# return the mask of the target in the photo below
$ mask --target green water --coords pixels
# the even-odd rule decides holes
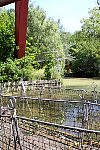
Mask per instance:
[[[92,106],[90,105],[88,109],[88,121],[86,121],[86,116],[82,113],[84,112],[83,105],[80,101],[80,103],[72,103],[67,101],[63,101],[45,100],[35,100],[27,99],[23,100],[17,99],[17,115],[22,116],[28,117],[29,118],[33,118],[46,121],[49,122],[53,122],[58,124],[69,125],[79,127],[84,127],[84,128],[100,130],[100,106]]]
[[[87,122],[85,113],[83,113],[84,111],[82,102],[76,103],[78,102],[73,103],[69,102],[66,100],[61,101],[53,100],[43,100],[21,99],[17,98],[17,115],[22,116],[29,118],[33,118],[41,120],[48,122],[53,122],[58,124],[67,125],[68,125],[90,129],[100,130],[100,106],[95,106],[89,105],[88,112],[88,120]],[[5,99],[3,99],[4,106],[8,105],[7,104],[7,98]]]

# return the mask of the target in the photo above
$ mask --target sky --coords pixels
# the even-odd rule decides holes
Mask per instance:
[[[81,29],[81,25],[80,20],[84,19],[82,18],[86,18],[88,17],[88,13],[89,9],[91,9],[96,6],[97,6],[97,0],[31,0],[31,2],[33,2],[35,6],[39,6],[38,5],[46,11],[47,17],[51,17],[52,18],[56,21],[56,20],[60,19],[61,23],[66,31],[71,32],[73,33],[74,31],[79,30]],[[11,8],[14,8],[14,4],[11,4],[5,7],[8,9]]]

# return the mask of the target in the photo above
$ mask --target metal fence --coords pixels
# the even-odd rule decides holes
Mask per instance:
[[[61,88],[49,87],[43,88],[37,87],[39,88],[33,88],[32,90],[27,88],[27,91],[26,88],[24,92],[23,89],[17,90],[13,89],[11,92],[7,92],[6,90],[4,91],[3,89],[2,94],[5,95],[20,96],[36,98],[41,99],[55,99],[53,100],[57,99],[60,100],[58,99],[65,100],[78,100],[82,99],[80,100],[84,99],[93,101],[96,100],[100,100],[100,92],[98,91],[86,91],[83,89],[73,89],[63,88],[65,87]]]
[[[89,130],[73,127],[69,126],[65,126],[47,122],[31,119],[26,118],[17,116],[15,119],[13,116],[13,118],[5,116],[2,116],[0,122],[0,131],[1,129],[0,136],[0,149],[3,150],[48,150],[91,150],[99,150],[100,148],[100,131]]]
[[[66,125],[83,128],[91,129],[95,130],[100,129],[100,101],[96,102],[86,101],[84,100],[80,101],[62,100],[44,99],[37,99],[29,97],[17,97],[16,95],[16,112],[18,116],[23,116],[31,119],[33,118],[41,120],[55,123],[60,124]],[[1,96],[1,107],[2,105],[5,109],[8,103],[9,96]]]
[[[40,86],[38,88],[28,89],[24,91],[23,87],[19,90],[19,94],[15,89],[8,95],[7,91],[2,90],[0,98],[0,150],[99,150],[100,148],[100,108],[99,91],[98,93],[94,87],[94,91],[88,91],[76,89],[67,89],[55,87],[46,87],[44,88]],[[11,94],[13,97],[8,96]]]
[[[100,98],[100,92],[98,91],[96,91],[96,85],[93,85],[93,90],[91,91],[86,91],[83,89],[69,89],[61,86],[61,85],[60,81],[52,80],[42,80],[38,81],[28,81],[9,83],[11,82],[5,83],[1,83],[1,85],[0,87],[3,95],[23,96],[36,98],[49,99],[60,99],[75,100],[79,100],[83,98],[87,99],[88,100],[99,100]]]

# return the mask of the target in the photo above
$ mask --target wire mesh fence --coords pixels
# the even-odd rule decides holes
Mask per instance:
[[[26,118],[22,117],[10,118],[6,116],[2,116],[1,118],[0,125],[1,130],[0,135],[0,149],[5,150],[6,150],[9,148],[11,150],[44,150],[69,150],[94,150],[99,150],[100,148],[100,131],[89,130],[73,127],[69,126],[65,126],[47,122],[31,119]],[[17,118],[17,123],[14,122]],[[15,125],[17,124],[19,125],[17,126]],[[13,123],[12,121],[13,119]],[[14,137],[13,135],[14,133]]]
[[[16,83],[18,82],[10,83],[12,82],[5,83],[1,83],[1,90],[4,96],[5,95],[14,95],[18,96],[20,95],[28,97],[40,98],[44,99],[45,98],[50,99],[50,98],[55,100],[56,99],[61,99],[76,100],[80,100],[80,96],[81,98],[85,96],[86,99],[89,100],[100,99],[100,92],[98,91],[96,91],[96,87],[97,86],[93,85],[93,90],[91,91],[86,91],[83,89],[71,89],[63,87],[61,85],[60,81],[52,80],[48,81],[42,80],[39,81],[23,81]]]
[[[41,120],[55,123],[60,124],[72,126],[77,127],[90,129],[97,130],[97,129],[100,130],[100,104],[98,100],[98,103],[89,101],[80,101],[62,100],[44,99],[37,99],[29,97],[16,97],[16,112],[18,116],[23,116],[29,118],[33,118]],[[7,105],[9,96],[1,96],[1,105],[4,107],[8,106]]]
[[[88,91],[76,89],[68,89],[55,86],[55,87],[50,85],[45,87],[40,85],[37,86],[29,85],[26,87],[22,85],[19,90],[13,85],[7,93],[7,89],[1,88],[0,105],[0,150],[68,150],[99,150],[100,148],[100,105],[99,92],[97,92],[95,86],[93,91]],[[8,95],[14,96],[12,97]]]

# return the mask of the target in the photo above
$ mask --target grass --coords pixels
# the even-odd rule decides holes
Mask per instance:
[[[86,90],[92,90],[95,88],[93,88],[95,84],[96,86],[96,90],[99,91],[100,91],[100,80],[99,79],[85,78],[65,78],[67,79],[63,79],[63,86],[67,87],[68,88],[73,88],[77,89],[75,88],[82,89],[84,88]]]

